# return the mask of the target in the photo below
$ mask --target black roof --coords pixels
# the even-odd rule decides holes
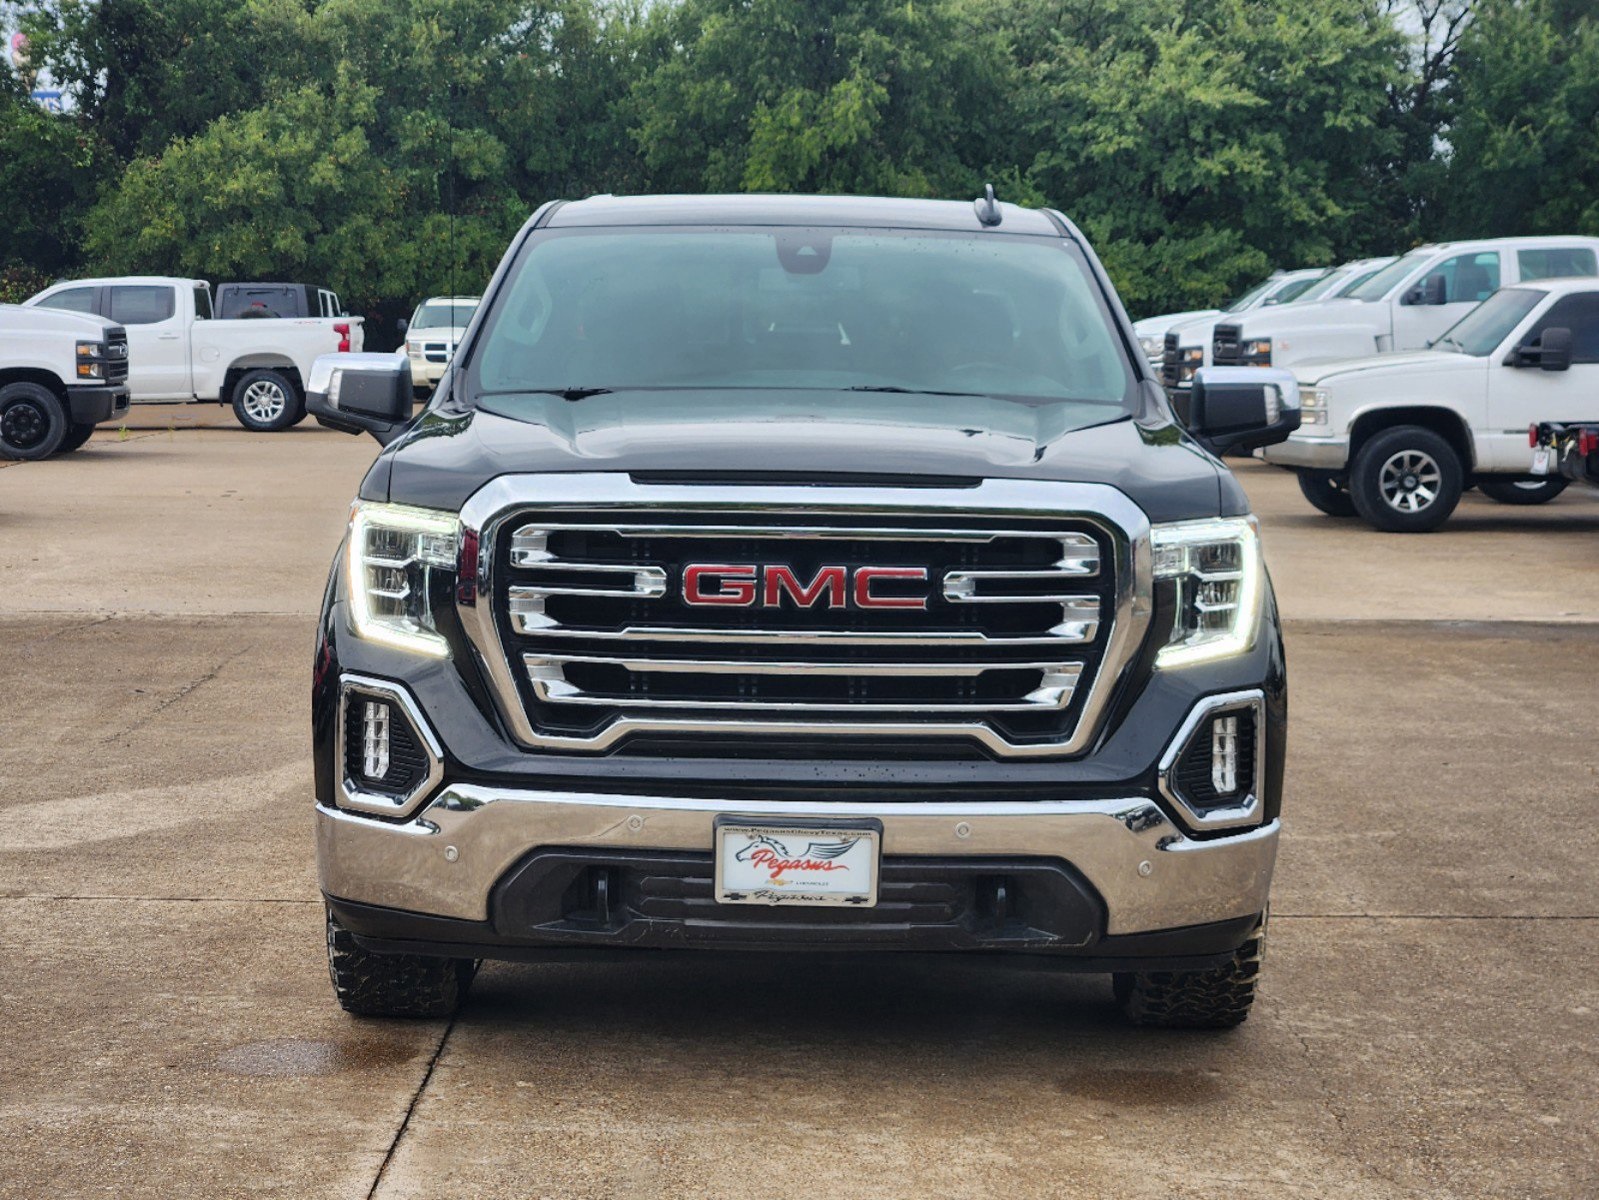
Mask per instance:
[[[1002,222],[997,226],[983,226],[971,201],[881,198],[873,197],[728,194],[724,195],[696,195],[596,196],[562,205],[548,218],[547,227],[670,225],[769,225],[904,228],[982,232],[995,235],[1014,234],[1062,236],[1062,229],[1042,211],[1001,202]]]

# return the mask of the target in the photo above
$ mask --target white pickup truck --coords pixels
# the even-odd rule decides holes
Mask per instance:
[[[1359,515],[1381,530],[1421,533],[1439,527],[1453,511],[1465,487],[1473,485],[1490,498],[1506,504],[1538,504],[1557,496],[1567,483],[1565,477],[1538,475],[1527,431],[1534,423],[1591,420],[1599,393],[1599,278],[1531,282],[1500,290],[1439,336],[1431,349],[1296,366],[1302,405],[1302,425],[1284,443],[1261,451],[1267,462],[1296,469],[1303,494],[1319,511],[1338,516]]]
[[[14,305],[0,305],[0,458],[37,460],[78,449],[87,441],[95,425],[126,413],[129,401],[127,340],[122,327],[95,315],[37,311]]]
[[[1226,315],[1243,313],[1264,306],[1290,302],[1316,284],[1324,276],[1325,268],[1309,268],[1289,271],[1278,271],[1231,301],[1222,309],[1193,310],[1177,313],[1162,314],[1144,318],[1135,323],[1134,330],[1146,358],[1158,363],[1162,357],[1164,337],[1169,330],[1203,319],[1216,319]]]
[[[128,381],[134,403],[200,401],[230,403],[240,423],[253,431],[278,431],[305,418],[304,383],[314,359],[323,353],[361,351],[363,332],[360,317],[214,320],[210,287],[202,280],[150,276],[62,281],[28,299],[26,305],[102,315],[127,329],[130,369]]]
[[[1340,298],[1247,314],[1237,320],[1222,320],[1215,323],[1208,361],[1217,366],[1292,366],[1300,363],[1424,348],[1502,286],[1551,278],[1599,275],[1599,238],[1574,236],[1507,238],[1428,245],[1415,249]]]

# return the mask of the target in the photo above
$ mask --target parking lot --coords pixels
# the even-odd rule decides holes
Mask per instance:
[[[1593,726],[1599,691],[1599,494],[1571,491],[1544,508],[1510,509],[1471,493],[1441,533],[1399,538],[1313,513],[1286,472],[1244,464],[1286,621],[1293,693],[1285,826],[1262,999],[1246,1026],[1226,1035],[1152,1033],[1123,1027],[1104,978],[992,970],[980,960],[909,966],[885,959],[822,963],[795,979],[791,960],[485,967],[462,1014],[450,1022],[365,1022],[340,1013],[328,988],[313,859],[307,724],[313,626],[331,553],[374,444],[304,425],[278,436],[243,433],[224,409],[143,409],[66,459],[0,468],[0,914],[3,918],[0,1195],[735,1197],[1590,1197],[1599,1191],[1599,851]]]

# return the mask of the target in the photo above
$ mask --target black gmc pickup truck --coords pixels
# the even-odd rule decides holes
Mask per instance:
[[[1120,1006],[1138,1024],[1224,1028],[1243,1021],[1253,998],[1278,835],[1286,721],[1284,661],[1274,601],[1245,495],[1214,453],[1277,442],[1299,424],[1298,388],[1287,371],[1223,367],[1200,371],[1179,426],[1096,255],[1064,216],[994,202],[969,203],[824,197],[602,197],[544,205],[513,241],[431,403],[414,419],[406,364],[389,356],[342,354],[319,360],[308,389],[310,410],[329,427],[374,433],[385,447],[364,481],[328,585],[316,650],[313,707],[317,839],[332,979],[341,1005],[361,1014],[442,1015],[457,1006],[479,961],[676,952],[690,970],[698,951],[973,952],[1006,962],[1112,974]]]

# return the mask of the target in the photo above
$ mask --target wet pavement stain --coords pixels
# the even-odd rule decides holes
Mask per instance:
[[[1094,1101],[1131,1107],[1207,1104],[1221,1098],[1225,1090],[1223,1075],[1220,1071],[1103,1069],[1082,1072],[1059,1080],[1057,1085],[1063,1093]]]
[[[230,1074],[253,1077],[295,1077],[332,1075],[343,1071],[368,1069],[401,1063],[413,1057],[417,1051],[403,1045],[375,1042],[344,1043],[335,1041],[278,1038],[238,1045],[220,1054],[212,1065],[214,1069]]]

